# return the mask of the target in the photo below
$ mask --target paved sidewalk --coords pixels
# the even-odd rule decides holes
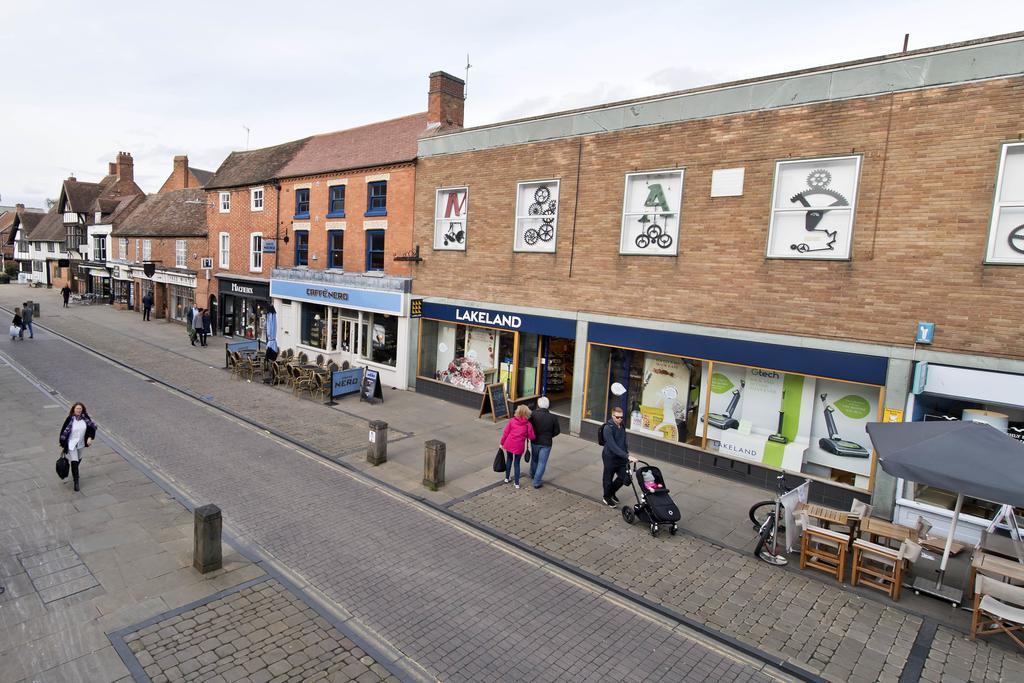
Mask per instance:
[[[131,671],[115,651],[109,634],[149,619],[159,619],[160,629],[141,631],[146,647],[133,647],[141,667],[154,683],[182,680],[229,682],[240,672],[251,681],[317,680],[316,675],[334,681],[395,679],[363,651],[258,567],[226,545],[223,569],[201,575],[192,568],[192,514],[100,439],[89,448],[82,464],[82,492],[73,492],[70,479],[62,482],[54,472],[56,433],[68,410],[22,377],[0,356],[0,530],[0,654],[0,681],[104,682],[132,680]],[[236,594],[190,610],[194,626],[172,612],[251,580],[260,582]],[[195,665],[187,657],[165,668],[171,654],[189,653],[190,648],[201,650]],[[218,628],[229,621],[231,629]]]

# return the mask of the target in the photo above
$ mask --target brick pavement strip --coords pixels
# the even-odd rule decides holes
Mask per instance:
[[[254,681],[289,680],[316,681],[398,681],[373,659],[272,578],[173,616],[124,634],[123,639],[141,667],[154,683],[181,681],[206,681],[221,677],[228,682],[242,679]],[[276,623],[286,613],[286,627],[275,634],[253,630],[254,623]],[[203,646],[218,642],[211,657]]]
[[[467,677],[466,671],[479,671],[487,680],[704,680],[693,672],[703,665],[721,679],[768,680],[779,675],[763,664],[735,653],[549,569],[402,496],[396,495],[325,462],[282,447],[275,441],[204,406],[170,393],[64,342],[38,334],[35,343],[17,346],[15,358],[44,382],[67,396],[85,396],[102,429],[132,443],[142,459],[180,486],[193,500],[217,502],[231,531],[284,563],[317,591],[352,615],[354,621],[440,679]],[[149,665],[177,676],[182,670],[167,655]],[[242,673],[232,669],[208,680],[224,680]],[[141,636],[147,647],[160,639],[157,632]],[[208,650],[193,662],[218,655]],[[547,638],[536,638],[535,629],[543,628]]]
[[[919,617],[791,571],[778,570],[750,556],[687,536],[650,538],[642,526],[628,528],[618,512],[552,486],[526,492],[499,486],[456,504],[453,509],[478,522],[505,533],[548,554],[754,646],[773,653],[832,680],[898,681],[922,621]],[[995,671],[995,680],[1024,680],[1024,659],[1019,654],[967,639],[944,627],[945,641],[937,637],[925,670],[944,672],[962,680],[981,680]],[[942,642],[955,642],[960,658],[941,667],[953,645],[943,646]]]

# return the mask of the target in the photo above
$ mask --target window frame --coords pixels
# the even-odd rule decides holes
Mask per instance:
[[[119,256],[120,260],[127,260],[128,256],[128,238],[119,238],[118,242]]]
[[[218,207],[219,205],[219,212],[225,214],[230,213],[231,192],[219,192]]]
[[[387,215],[387,192],[388,180],[380,180],[367,182],[367,208],[364,217],[381,217]],[[383,206],[378,208],[373,208],[374,200],[383,198]],[[383,188],[383,194],[374,197],[373,191],[378,188]]]
[[[187,268],[187,241],[183,239],[177,239],[175,242],[175,268]]]
[[[365,272],[384,272],[385,266],[384,260],[386,245],[386,230],[382,229],[370,229],[365,231]],[[371,268],[371,255],[379,252],[381,256],[381,268]],[[380,249],[376,250],[371,248],[374,236],[379,236],[382,240]]]
[[[107,239],[106,235],[94,235],[93,240],[93,261],[106,261],[107,259],[106,239]]]
[[[230,233],[226,232],[220,232],[218,240],[218,266],[221,268],[230,268]]]
[[[327,262],[326,267],[329,269],[344,270],[344,255],[345,229],[336,228],[327,230]],[[340,250],[334,248],[334,237],[339,235],[341,238],[342,246]],[[336,252],[340,252],[339,265],[335,265],[334,256]]]
[[[310,200],[310,188],[297,188],[294,190],[295,206],[294,218],[299,219],[309,218]],[[305,199],[300,199],[301,195]]]
[[[435,193],[434,228],[434,240],[433,249],[440,250],[465,251],[467,247],[468,233],[469,190],[468,186],[437,188]],[[464,192],[463,200],[461,205],[462,213],[452,217],[446,217],[442,215],[448,208],[448,194]],[[455,241],[445,244],[445,238],[448,233],[447,228],[454,222],[462,222],[462,242]],[[445,202],[442,207],[442,197],[445,197]]]
[[[985,255],[983,263],[987,265],[1024,265],[1024,253],[1020,253],[1018,257],[994,256],[998,226],[1004,209],[1019,209],[1024,208],[1024,199],[1013,201],[999,201],[1004,188],[1006,165],[1006,160],[1012,148],[1024,148],[1024,142],[1014,141],[1016,142],[1005,142],[1001,145],[1000,150],[987,238]],[[1012,246],[1011,250],[1016,251]]]
[[[685,168],[632,172],[625,175],[620,231],[619,254],[625,256],[662,256],[677,257],[679,252],[679,237],[682,221],[682,207],[684,199]],[[644,211],[631,211],[628,205],[632,180],[657,177],[672,176],[678,183],[678,191],[669,196],[668,191],[662,195],[670,204],[669,211],[662,211],[653,207]],[[627,240],[629,234],[628,221],[635,220],[637,216],[646,216],[652,214],[655,221],[661,220],[662,226],[668,225],[666,219],[676,216],[674,231],[663,230],[662,234],[669,234],[674,242],[668,247],[663,249],[652,240],[646,248],[637,247],[636,236],[631,246]],[[679,208],[671,212],[673,200]]]
[[[346,188],[346,184],[339,184],[328,187],[328,211],[325,217],[332,218],[345,218],[345,200],[347,192]],[[340,190],[341,198],[340,196],[341,208],[336,211],[334,207],[335,200],[334,194],[335,190]]]
[[[142,239],[142,261],[152,261],[152,241],[148,239]]]
[[[265,204],[265,194],[264,187],[258,187],[250,188],[250,208],[251,212],[260,212],[264,210]]]
[[[558,214],[561,209],[560,178],[539,179],[518,181],[516,185],[516,203],[513,239],[513,253],[557,253]],[[523,206],[522,198],[523,186],[532,186],[548,185],[550,195],[547,201],[551,201],[551,195],[554,195],[555,206],[554,219],[552,223],[553,233],[550,243],[550,248],[520,247],[520,224],[522,220],[534,219],[538,216],[529,214],[530,202]],[[555,188],[555,192],[551,192],[551,185]],[[525,238],[521,241],[525,243]]]
[[[294,250],[294,266],[309,266],[309,235],[310,231],[308,229],[294,230],[295,247]]]
[[[262,248],[263,244],[263,236],[262,232],[254,232],[250,233],[249,250],[250,259],[249,260],[249,272],[263,272]]]

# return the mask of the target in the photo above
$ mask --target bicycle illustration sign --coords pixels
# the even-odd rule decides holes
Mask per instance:
[[[468,187],[459,188],[441,188],[436,191],[435,208],[435,220],[434,249],[466,250],[466,228],[468,212]]]
[[[519,183],[518,187],[516,233],[516,251],[554,252],[557,227],[558,193],[560,184],[558,180]]]
[[[673,255],[677,253],[676,243],[678,238],[683,170],[660,172],[627,174],[620,252],[624,254]]]

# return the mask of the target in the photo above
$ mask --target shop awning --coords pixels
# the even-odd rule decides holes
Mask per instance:
[[[897,423],[869,423],[867,427],[881,467],[888,473],[914,482],[938,487],[993,502],[1024,506],[1024,445],[1003,432],[987,424],[965,421],[928,421]]]

